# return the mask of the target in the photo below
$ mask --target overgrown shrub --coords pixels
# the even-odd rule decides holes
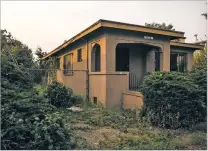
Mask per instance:
[[[53,106],[48,104],[48,100],[29,92],[26,93],[20,94],[19,93],[13,101],[8,100],[8,102],[2,106],[1,117],[2,115],[1,126],[1,149],[33,149],[70,149],[74,148],[76,143],[73,139],[74,134],[64,128],[62,121],[63,117],[56,117],[50,118],[50,115],[57,109]]]
[[[57,107],[71,107],[72,105],[71,99],[73,91],[72,90],[72,89],[66,87],[62,84],[57,82],[58,81],[53,81],[47,88],[45,94],[45,95],[49,100],[51,104]]]
[[[190,73],[191,78],[193,79],[195,84],[197,84],[200,90],[205,104],[207,105],[207,69],[205,68],[194,68]]]
[[[147,117],[148,121],[155,125],[162,127],[171,128],[188,127],[204,120],[203,113],[206,108],[199,88],[187,74],[175,72],[154,72],[147,76],[146,76],[141,86],[141,91],[144,96],[144,107],[142,113]]]
[[[5,37],[2,31],[3,35],[1,35],[3,40],[2,43],[4,47],[1,47],[2,56],[1,57],[1,125],[1,150],[23,150],[34,150],[57,149],[75,149],[77,142],[75,135],[70,130],[65,128],[63,122],[63,118],[61,115],[54,113],[57,109],[57,108],[48,102],[52,100],[46,98],[42,95],[37,95],[37,88],[35,91],[32,87],[34,84],[34,77],[30,71],[25,68],[28,67],[33,68],[33,62],[32,57],[33,56],[29,57],[32,51],[23,50],[21,42],[14,40],[14,43],[10,44],[11,38],[11,34]],[[11,53],[4,51],[6,47],[5,46],[10,47]],[[71,95],[70,91],[66,93],[70,96]],[[59,97],[62,95],[58,94],[59,95],[53,95]],[[50,92],[54,92],[52,88]],[[61,99],[65,97],[66,96],[62,96]],[[27,52],[29,55],[26,55]]]
[[[83,97],[82,97],[79,95],[73,95],[71,99],[72,104],[75,105],[83,105],[84,104],[84,100]]]

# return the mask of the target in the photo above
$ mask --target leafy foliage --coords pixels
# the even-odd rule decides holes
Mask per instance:
[[[2,60],[1,73],[1,97],[2,101],[1,108],[1,149],[5,150],[14,149],[20,150],[25,149],[25,150],[36,149],[42,150],[45,149],[74,149],[76,146],[77,139],[70,129],[66,129],[63,123],[62,116],[58,114],[54,113],[57,109],[56,107],[50,104],[48,99],[43,96],[45,95],[39,95],[36,90],[33,89],[34,82],[34,78],[32,74],[27,68],[37,64],[33,60],[31,55],[32,55],[27,47],[17,40],[14,40],[11,35],[5,31],[1,31],[2,41],[2,46],[1,50],[2,54],[1,58]]]
[[[207,67],[207,48],[205,47],[204,49],[198,50],[194,52],[194,68],[206,69]]]
[[[53,81],[47,88],[46,93],[45,91],[45,96],[49,99],[50,103],[51,104],[57,107],[71,107],[72,103],[71,101],[71,97],[73,92],[72,89],[68,88],[67,88],[62,84],[58,83],[57,81]]]
[[[176,29],[174,29],[172,24],[167,25],[164,23],[161,24],[153,22],[154,23],[145,23],[145,26],[155,28],[161,29],[170,30],[174,31]]]
[[[41,47],[38,47],[35,53],[38,57],[38,59],[40,59],[46,55],[48,54],[45,52],[44,53]]]
[[[18,65],[23,65],[23,66],[28,68],[36,66],[33,60],[33,57],[32,50],[28,48],[28,46],[24,44],[20,41],[16,39],[14,39],[12,35],[5,30],[1,30],[1,36],[2,44],[1,51],[4,52],[3,55],[7,55],[7,58],[10,59],[11,59],[11,54],[12,54],[16,61]],[[10,49],[10,53],[8,52]]]
[[[79,106],[83,106],[84,105],[84,101],[83,97],[79,95],[75,95],[73,94],[72,98],[71,96],[71,101],[73,105]]]
[[[148,117],[148,121],[155,125],[162,127],[171,128],[189,127],[204,120],[204,114],[206,107],[203,101],[202,93],[199,89],[198,85],[196,85],[192,79],[186,74],[174,72],[154,72],[147,76],[146,76],[141,87],[141,90],[144,95],[144,108],[142,113]]]
[[[190,76],[194,81],[194,83],[198,85],[198,90],[199,90],[204,103],[207,108],[207,72],[206,68],[195,68],[190,72]],[[203,115],[205,118],[206,120],[207,115],[206,110],[202,110],[204,111],[203,114]]]

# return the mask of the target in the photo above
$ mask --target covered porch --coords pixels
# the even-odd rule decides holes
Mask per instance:
[[[149,74],[151,72],[156,71],[160,71],[162,67],[162,50],[160,47],[148,44],[140,43],[118,43],[116,47],[115,54],[115,71],[118,72],[129,72],[128,77],[128,84],[129,82],[128,90],[134,91],[138,91],[143,79],[145,75]]]

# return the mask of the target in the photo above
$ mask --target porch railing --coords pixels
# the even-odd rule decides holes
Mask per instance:
[[[140,90],[139,89],[140,80],[139,79],[136,74],[132,73],[134,72],[129,72],[129,90],[136,91]]]

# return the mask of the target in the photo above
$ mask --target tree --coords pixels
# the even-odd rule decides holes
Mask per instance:
[[[201,68],[206,69],[207,67],[207,50],[206,46],[202,49],[194,52],[194,67],[197,68]]]
[[[27,68],[33,67],[34,66],[34,62],[33,57],[32,50],[28,48],[28,46],[24,44],[20,41],[16,39],[14,39],[10,32],[6,32],[8,31],[4,29],[5,30],[1,30],[1,34],[2,44],[1,50],[2,54],[7,56],[7,57],[9,60],[8,56],[12,56],[15,60],[15,61],[18,65],[22,65]]]
[[[205,42],[204,48],[200,50],[194,52],[194,66],[195,68],[204,69],[206,70],[207,68],[207,42]],[[204,14],[200,14],[205,17],[206,20],[207,18],[207,13],[202,13]],[[196,38],[197,41],[197,34],[194,35]]]
[[[175,29],[174,29],[172,24],[169,24],[167,25],[164,23],[161,24],[153,22],[154,23],[145,23],[145,26],[148,27],[156,28],[161,29],[170,30],[175,31]]]
[[[40,59],[46,55],[48,54],[45,52],[44,53],[41,47],[38,47],[35,53],[38,57]]]

